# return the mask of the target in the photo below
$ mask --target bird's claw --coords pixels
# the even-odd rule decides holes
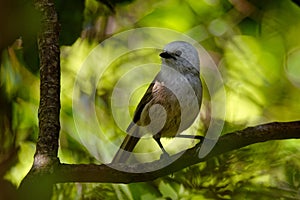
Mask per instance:
[[[160,157],[160,160],[163,160],[170,159],[170,155],[166,152],[163,152]]]

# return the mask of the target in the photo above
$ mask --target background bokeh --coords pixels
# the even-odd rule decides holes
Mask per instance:
[[[106,148],[96,130],[83,120],[89,119],[88,115],[81,116],[83,121],[74,120],[74,101],[87,102],[94,102],[94,109],[90,108],[88,103],[75,111],[79,113],[81,108],[85,114],[95,114],[106,139],[117,146],[125,135],[121,128],[117,126],[112,115],[111,98],[114,87],[120,78],[132,67],[145,63],[159,63],[158,51],[154,49],[144,49],[124,54],[113,61],[98,81],[92,66],[98,66],[123,46],[117,40],[115,45],[100,45],[108,38],[124,31],[146,27],[166,28],[187,35],[204,47],[221,73],[226,93],[225,117],[212,116],[218,120],[225,120],[222,134],[268,122],[300,120],[300,39],[300,9],[298,1],[282,0],[275,1],[241,0],[166,0],[159,1],[123,0],[106,1],[102,0],[69,0],[61,1],[57,0],[56,5],[61,25],[61,127],[59,157],[62,163],[96,163],[109,162],[116,149]],[[53,199],[233,199],[300,199],[300,155],[299,140],[286,140],[284,141],[273,141],[252,145],[214,158],[208,161],[192,166],[174,174],[147,183],[118,184],[72,183],[55,185]],[[39,25],[36,21],[38,15],[31,6],[31,1],[15,1],[0,4],[0,29],[2,33],[0,43],[1,58],[0,83],[0,191],[9,191],[19,184],[31,167],[38,133],[39,80],[38,63],[38,52],[35,38]],[[210,95],[205,88],[203,104],[200,117],[191,132],[203,136],[211,119]],[[147,85],[142,85],[131,97],[129,111],[132,114]],[[146,145],[142,143],[136,147],[136,152],[157,151],[156,143],[148,139]],[[103,52],[94,59],[85,60],[99,44]],[[77,122],[86,127],[85,132],[75,126]],[[91,66],[83,74],[79,73],[84,65]],[[129,82],[138,81],[135,76]],[[216,90],[215,97],[222,96]],[[198,141],[189,141],[192,146]],[[163,140],[167,144],[174,140]],[[133,45],[140,38],[134,38]],[[124,119],[125,126],[130,119]]]

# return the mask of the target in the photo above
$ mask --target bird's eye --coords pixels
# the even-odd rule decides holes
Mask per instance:
[[[179,56],[183,53],[179,50],[176,50],[175,53],[176,56]]]

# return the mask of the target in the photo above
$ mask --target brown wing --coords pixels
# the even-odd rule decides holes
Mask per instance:
[[[135,111],[134,115],[133,120],[130,124],[127,129],[127,132],[129,132],[133,125],[139,121],[141,116],[141,114],[147,103],[149,103],[153,97],[153,95],[152,90],[155,83],[154,82],[150,84],[144,95],[140,101]]]

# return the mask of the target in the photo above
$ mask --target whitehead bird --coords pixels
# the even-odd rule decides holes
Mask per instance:
[[[146,134],[151,133],[164,154],[168,155],[160,141],[160,137],[174,137],[176,136],[186,129],[191,126],[199,113],[202,99],[202,86],[199,73],[200,69],[200,63],[197,50],[189,43],[182,41],[175,41],[166,45],[160,55],[162,62],[161,69],[148,88],[138,105],[134,114],[133,120],[127,128],[127,134],[120,147],[113,159],[112,163],[124,163],[127,161],[140,138]]]

